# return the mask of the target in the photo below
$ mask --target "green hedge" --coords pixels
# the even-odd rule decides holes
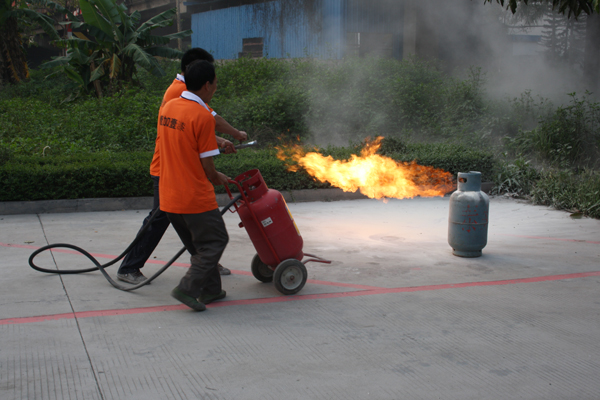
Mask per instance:
[[[133,153],[96,153],[67,156],[13,156],[4,165],[0,165],[0,185],[4,188],[0,194],[0,201],[29,201],[34,200],[153,196],[153,191],[148,169],[152,155],[150,151]],[[331,187],[326,183],[318,182],[302,170],[296,173],[287,171],[284,162],[277,159],[275,149],[244,149],[236,154],[224,155],[215,158],[215,163],[218,170],[233,178],[250,169],[259,168],[268,187],[282,191]],[[409,161],[416,160],[421,164],[445,169],[454,174],[463,171],[477,170],[490,177],[493,166],[493,158],[491,154],[454,146],[432,144],[407,146],[407,151],[392,157],[400,161]],[[339,147],[334,157],[341,160],[348,157],[353,150]],[[217,192],[224,193],[224,187],[217,187]]]
[[[148,168],[152,155],[149,151],[142,153],[95,153],[84,155],[46,157],[32,156],[15,156],[8,162],[0,167],[0,183],[3,189],[0,193],[0,201],[17,201],[88,198],[149,196],[153,194],[152,183],[148,176]]]

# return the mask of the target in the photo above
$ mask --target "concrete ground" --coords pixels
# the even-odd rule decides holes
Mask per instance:
[[[271,283],[261,283],[250,274],[250,263],[255,251],[235,213],[225,214],[231,241],[221,262],[234,272],[222,279],[228,298],[210,305],[206,312],[194,312],[168,296],[190,262],[186,255],[150,285],[133,292],[117,291],[97,272],[78,275],[43,274],[27,266],[31,251],[52,242],[80,245],[104,263],[119,254],[133,238],[148,210],[0,216],[0,399],[343,399],[600,399],[600,220],[570,218],[570,214],[505,198],[491,198],[488,244],[480,258],[468,259],[453,256],[447,241],[449,198],[382,201],[370,200],[294,203],[288,205],[304,238],[304,251],[332,260],[331,264],[308,263],[309,282],[296,296],[282,296]],[[44,268],[73,269],[93,266],[86,258],[61,249],[41,254],[35,261]],[[171,227],[143,272],[148,276],[156,271],[183,246]],[[114,277],[116,266],[108,269]]]

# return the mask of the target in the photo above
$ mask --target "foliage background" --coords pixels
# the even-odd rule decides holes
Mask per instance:
[[[380,152],[400,161],[416,161],[451,171],[482,170],[485,180],[496,182],[494,193],[528,197],[536,202],[600,217],[598,178],[600,138],[600,106],[591,93],[571,94],[571,103],[558,105],[526,91],[513,99],[492,99],[485,93],[485,76],[477,68],[450,75],[439,65],[416,60],[350,59],[338,62],[317,62],[310,60],[241,59],[217,64],[219,88],[210,105],[233,125],[246,131],[264,147],[259,150],[245,150],[236,155],[217,157],[217,167],[232,177],[258,166],[270,187],[280,190],[327,187],[304,174],[287,172],[283,163],[275,158],[273,146],[289,141],[318,147],[321,152],[343,160],[358,151],[365,137],[386,136]],[[177,61],[161,61],[166,77],[140,73],[141,86],[127,85],[112,96],[100,99],[84,96],[69,102],[63,101],[70,96],[67,79],[58,74],[46,79],[47,72],[32,71],[32,81],[0,91],[0,182],[4,186],[1,201],[58,198],[151,196],[151,183],[146,174],[154,146],[157,113],[163,93],[179,70]],[[580,200],[567,201],[571,196]]]

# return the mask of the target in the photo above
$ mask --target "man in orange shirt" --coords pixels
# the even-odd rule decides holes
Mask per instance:
[[[161,157],[159,190],[160,198],[160,207],[165,213],[191,256],[191,266],[171,295],[184,304],[197,311],[205,311],[205,304],[225,297],[226,293],[222,289],[218,263],[229,239],[225,225],[217,204],[213,185],[227,184],[229,178],[215,169],[213,158],[219,151],[214,133],[216,124],[208,105],[218,87],[214,67],[210,62],[202,60],[190,64],[186,70],[186,88],[180,98],[170,101],[161,108],[157,131],[160,138],[158,145]]]
[[[162,238],[170,223],[164,212],[160,210],[159,193],[160,159],[159,145],[160,136],[157,132],[155,150],[150,168],[150,174],[154,184],[154,201],[153,208],[141,226],[145,226],[153,212],[158,213],[146,231],[142,233],[137,243],[126,256],[119,268],[117,275],[117,279],[133,284],[139,284],[147,279],[140,271],[155,249]],[[185,71],[188,65],[197,60],[205,60],[213,64],[215,58],[205,50],[200,48],[192,48],[183,55],[181,62],[181,72],[166,91],[163,97],[161,108],[170,101],[179,97],[186,90],[185,77]],[[228,134],[238,140],[243,141],[247,139],[247,133],[234,128],[208,106],[208,108],[215,119],[216,130],[222,133]],[[226,153],[236,152],[233,143],[217,135],[216,139],[219,146]],[[227,275],[231,273],[228,269],[219,265],[219,270],[222,275]]]

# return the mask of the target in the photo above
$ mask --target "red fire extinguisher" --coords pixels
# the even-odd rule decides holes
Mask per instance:
[[[240,175],[230,182],[238,187],[242,199],[235,204],[235,208],[241,219],[239,226],[245,228],[257,252],[251,264],[252,274],[259,280],[263,282],[269,282],[273,281],[277,289],[284,294],[294,294],[301,290],[307,279],[307,274],[305,263],[312,261],[327,263],[332,262],[310,254],[303,253],[303,239],[282,194],[276,190],[269,189],[258,169],[253,169]],[[305,255],[313,258],[302,262]],[[230,198],[234,198],[227,187]]]

